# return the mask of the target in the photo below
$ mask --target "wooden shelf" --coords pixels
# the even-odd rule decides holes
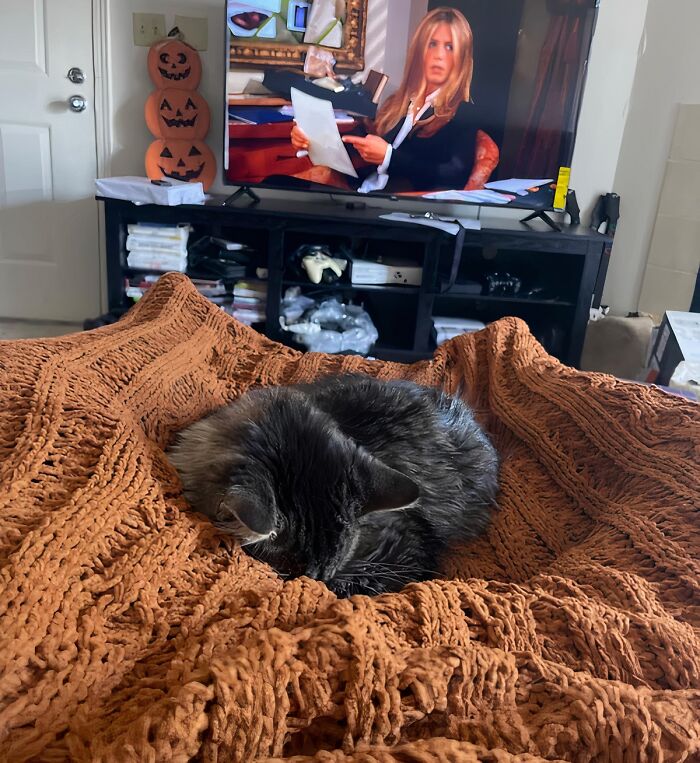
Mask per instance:
[[[388,346],[380,343],[372,347],[368,355],[370,357],[388,361],[403,363],[411,363],[432,357],[432,352],[420,352],[413,350]]]
[[[575,307],[575,302],[558,299],[544,299],[521,297],[507,297],[488,295],[476,295],[464,293],[447,291],[449,292],[438,292],[435,296],[439,298],[446,298],[466,301],[500,303],[545,306],[568,307]]]

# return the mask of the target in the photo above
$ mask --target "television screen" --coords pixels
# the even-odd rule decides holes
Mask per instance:
[[[226,0],[227,47],[225,180],[227,184],[434,200],[545,209],[564,206],[554,200],[556,183],[570,168],[598,0],[275,0]]]

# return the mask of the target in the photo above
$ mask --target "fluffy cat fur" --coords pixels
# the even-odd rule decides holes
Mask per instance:
[[[281,577],[309,576],[324,582],[340,596],[398,590],[409,582],[432,578],[448,545],[478,536],[487,525],[497,489],[497,454],[465,403],[435,390],[400,381],[382,382],[369,377],[330,377],[309,385],[257,389],[182,431],[168,457],[179,472],[188,501],[223,531],[234,534],[251,556],[270,564]]]

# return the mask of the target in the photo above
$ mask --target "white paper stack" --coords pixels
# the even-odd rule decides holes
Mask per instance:
[[[513,193],[519,196],[523,196],[527,195],[529,191],[551,183],[554,179],[550,178],[548,179],[513,179],[489,182],[485,184],[485,188],[494,191],[498,191],[506,193]]]
[[[227,312],[244,324],[250,325],[266,321],[267,283],[240,281],[233,288],[233,303]]]
[[[422,214],[418,214],[401,212],[394,212],[380,215],[381,219],[391,220],[399,222],[421,225],[432,227],[442,230],[451,235],[456,236],[461,227],[467,230],[481,230],[481,223],[479,219],[466,217],[459,217],[447,215],[440,215],[430,212]]]
[[[136,176],[118,177],[95,179],[96,192],[98,196],[129,201],[135,204],[156,204],[170,206],[185,204],[202,204],[205,200],[205,196],[201,182],[187,182],[170,179],[166,180],[167,185],[155,185],[148,178]]]
[[[172,271],[186,272],[187,264],[187,243],[191,227],[187,225],[169,225],[140,223],[127,225],[128,234],[126,246],[128,252],[127,263],[129,267],[163,272]]]
[[[436,332],[436,340],[438,345],[463,334],[473,333],[485,328],[485,324],[480,321],[470,319],[441,316],[433,316],[433,322]]]
[[[468,202],[476,204],[492,204],[505,205],[516,199],[516,195],[500,193],[486,188],[477,190],[447,190],[423,194],[423,198],[441,201],[445,201]]]

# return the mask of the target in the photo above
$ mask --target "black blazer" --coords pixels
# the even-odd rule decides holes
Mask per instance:
[[[474,163],[477,130],[481,127],[476,106],[472,103],[462,102],[458,108],[453,119],[429,137],[421,137],[421,126],[435,114],[430,107],[416,124],[400,146],[394,149],[388,170],[389,181],[382,193],[452,189],[462,189],[468,182]],[[393,141],[404,123],[402,118],[395,127],[382,137],[389,143]],[[358,173],[364,178],[376,171],[376,167],[364,168]]]

